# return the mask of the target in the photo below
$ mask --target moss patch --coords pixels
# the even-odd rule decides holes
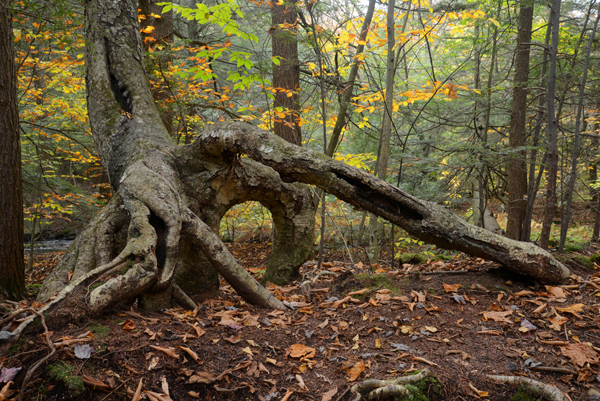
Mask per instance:
[[[586,267],[590,269],[593,269],[594,267],[594,261],[591,260],[591,258],[586,257],[582,255],[577,255],[575,258],[577,262]]]
[[[95,336],[105,338],[109,336],[112,330],[108,327],[106,327],[94,322],[93,322],[89,324],[89,328],[92,333],[94,333]]]
[[[62,382],[70,392],[76,395],[82,394],[85,390],[85,386],[81,378],[77,376],[75,367],[72,366],[62,361],[59,361],[54,364],[46,366],[47,371],[50,377],[57,381]]]
[[[30,297],[36,297],[40,291],[42,287],[42,284],[27,284],[26,287],[27,295]]]
[[[517,391],[518,392],[509,399],[512,401],[543,401],[543,399],[541,398],[537,398],[528,393],[523,386],[524,385],[520,385]]]

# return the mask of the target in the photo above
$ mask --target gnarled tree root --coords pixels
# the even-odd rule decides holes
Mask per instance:
[[[498,382],[518,385],[522,385],[527,392],[537,397],[541,397],[550,401],[570,401],[566,394],[553,385],[547,384],[528,378],[520,376],[508,376],[490,375],[488,377]]]
[[[414,375],[401,377],[388,380],[369,379],[355,385],[351,389],[351,393],[355,394],[353,401],[358,401],[364,398],[372,400],[379,400],[389,398],[397,400],[407,399],[411,396],[411,392],[406,386],[406,384],[415,384],[429,377],[434,377],[428,369],[424,369]]]

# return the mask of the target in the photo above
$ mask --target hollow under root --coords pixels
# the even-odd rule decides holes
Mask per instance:
[[[371,379],[358,383],[351,388],[351,393],[355,394],[353,401],[358,401],[364,398],[372,400],[379,400],[389,398],[402,400],[403,399],[408,399],[411,394],[410,390],[406,388],[405,384],[414,384],[428,377],[434,377],[428,369],[424,369],[415,375],[400,377],[388,380],[381,380]]]

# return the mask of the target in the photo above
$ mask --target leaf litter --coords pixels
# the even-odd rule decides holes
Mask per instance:
[[[331,258],[325,268],[341,276],[322,275],[315,283],[309,300],[298,285],[269,286],[270,292],[295,308],[285,311],[266,310],[247,305],[226,283],[222,282],[220,295],[205,301],[193,312],[174,307],[160,314],[129,309],[94,320],[89,326],[72,325],[55,331],[51,337],[59,350],[53,358],[76,367],[87,388],[86,399],[95,400],[140,399],[168,401],[181,399],[282,400],[318,399],[325,401],[336,399],[354,383],[369,378],[388,379],[428,367],[440,378],[444,400],[458,400],[479,397],[489,400],[503,400],[509,387],[491,381],[477,372],[499,375],[518,373],[572,392],[584,395],[587,386],[597,386],[600,330],[598,292],[593,285],[582,286],[584,282],[600,284],[600,274],[592,271],[580,272],[561,286],[535,286],[505,272],[498,274],[496,264],[465,256],[445,262],[436,262],[396,269],[376,268],[392,284],[383,289],[364,280],[367,266],[352,265]],[[3,376],[8,382],[2,390],[7,394],[19,388],[23,376],[18,369],[33,365],[45,348],[42,337],[30,337],[24,347],[1,362]],[[61,386],[40,371],[36,375],[50,400],[59,399]],[[310,278],[314,265],[308,262],[300,272]],[[435,275],[436,271],[462,271],[458,276]],[[418,276],[415,272],[430,272],[434,274]],[[262,269],[256,268],[253,273],[258,277]],[[262,252],[261,244],[252,244]]]

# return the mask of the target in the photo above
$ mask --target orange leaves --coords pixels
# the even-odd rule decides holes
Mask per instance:
[[[310,347],[300,344],[293,344],[290,348],[286,349],[286,356],[288,355],[293,358],[296,358],[302,360],[306,358],[314,358],[316,351],[314,348]]]
[[[509,310],[510,311],[486,311],[482,313],[484,322],[485,321],[492,320],[496,322],[500,322],[512,324],[513,323],[509,318],[508,320],[507,316],[512,315],[513,311]]]
[[[444,288],[447,293],[457,292],[460,287],[461,289],[462,285],[460,284],[453,284],[449,285],[449,284],[442,283]]]
[[[360,361],[354,364],[350,364],[349,366],[345,366],[344,369],[349,376],[348,381],[351,382],[356,380],[365,369],[366,367],[363,361],[361,359]]]
[[[171,357],[178,359],[180,358],[180,355],[176,353],[175,348],[171,347],[163,347],[152,345],[148,345],[152,348],[162,352]]]

